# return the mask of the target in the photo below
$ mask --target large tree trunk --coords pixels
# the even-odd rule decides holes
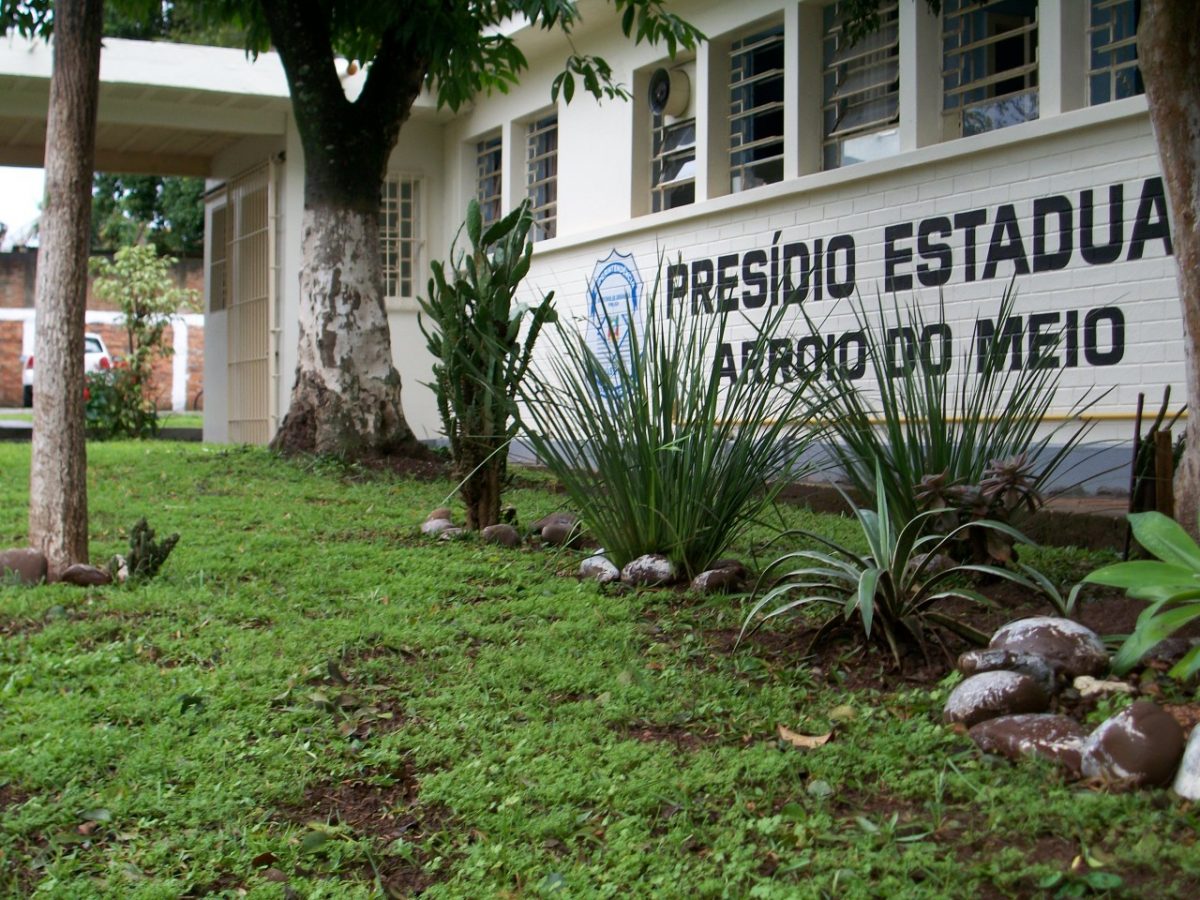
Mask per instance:
[[[305,157],[305,205],[302,227],[298,364],[288,412],[271,446],[285,452],[330,453],[353,459],[387,454],[424,452],[401,412],[401,379],[392,362],[390,333],[384,305],[377,218],[386,163],[422,84],[426,65],[424,58],[405,47],[398,32],[385,33],[358,100],[349,102],[336,72],[327,10],[314,1],[261,0],[272,38],[287,74],[295,119]]]
[[[103,0],[57,0],[54,12],[53,66],[46,138],[45,201],[39,232],[39,251],[35,299],[36,322],[34,407],[29,526],[31,543],[47,555],[52,581],[70,563],[88,560],[86,461],[83,398],[84,324],[102,22]]]
[[[1169,202],[1173,215],[1173,243],[1177,266],[1178,287],[1185,328],[1186,384],[1189,413],[1186,429],[1186,449],[1175,482],[1177,519],[1197,537],[1200,511],[1200,3],[1177,0],[1144,0],[1138,31],[1138,53]]]

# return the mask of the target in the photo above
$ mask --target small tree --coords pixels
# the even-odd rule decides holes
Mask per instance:
[[[472,199],[465,224],[472,251],[459,253],[452,246],[449,277],[442,263],[434,260],[427,298],[421,298],[421,329],[435,358],[433,387],[458,476],[462,478],[460,492],[466,505],[468,528],[476,529],[498,523],[508,448],[518,429],[516,398],[519,384],[529,368],[533,346],[543,325],[554,317],[551,291],[532,310],[524,340],[519,339],[526,308],[513,303],[519,285],[529,270],[533,247],[528,235],[532,222],[529,201],[484,231],[478,202]]]
[[[127,381],[130,389],[122,392],[123,402],[135,407],[123,411],[133,415],[127,420],[138,423],[131,431],[137,436],[156,429],[155,403],[149,392],[154,360],[171,356],[174,349],[165,342],[165,330],[174,314],[181,308],[195,308],[197,296],[194,290],[178,288],[169,270],[177,262],[173,257],[161,256],[151,246],[130,246],[119,249],[113,259],[95,258],[90,262],[95,278],[93,289],[97,297],[118,306],[126,333],[128,353],[121,367],[124,372],[113,379]]]

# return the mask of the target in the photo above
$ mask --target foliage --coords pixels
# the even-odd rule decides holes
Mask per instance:
[[[775,583],[754,603],[742,626],[742,638],[752,626],[808,606],[830,607],[833,613],[814,639],[814,645],[828,631],[857,617],[865,639],[886,646],[898,666],[902,664],[902,648],[914,645],[928,661],[929,638],[937,635],[932,626],[941,626],[982,644],[988,637],[937,611],[937,604],[952,597],[987,603],[979,592],[960,585],[963,575],[981,575],[1008,580],[1039,593],[1042,579],[1025,566],[1025,574],[983,564],[953,564],[942,554],[970,528],[999,532],[1013,540],[1026,541],[1020,533],[1004,523],[980,520],[960,525],[947,533],[928,533],[928,522],[942,514],[936,510],[921,512],[897,527],[890,508],[881,467],[876,469],[875,509],[855,508],[855,514],[868,550],[862,554],[812,531],[785,532],[780,539],[802,537],[815,541],[828,550],[801,549],[779,556],[762,573],[755,591],[758,595],[763,584],[775,579]]]
[[[122,324],[126,331],[128,352],[122,359],[123,368],[111,370],[106,383],[96,380],[97,398],[96,417],[109,422],[120,422],[124,417],[110,405],[122,401],[130,406],[127,417],[129,423],[143,423],[148,410],[156,408],[150,394],[153,364],[156,359],[170,356],[174,349],[165,342],[165,330],[172,316],[182,308],[190,308],[196,303],[196,291],[177,288],[170,271],[176,260],[168,256],[159,256],[152,246],[122,246],[111,260],[99,256],[90,260],[94,278],[93,289],[97,297],[115,305],[122,313]],[[132,431],[122,430],[115,432],[133,435],[143,433],[139,427]]]
[[[562,561],[476,542],[428,543],[412,535],[412,525],[453,486],[372,472],[309,471],[263,450],[165,442],[112,442],[88,448],[93,559],[126,552],[126,526],[145,514],[161,532],[187,531],[158,578],[134,588],[0,587],[1,896],[128,898],[235,893],[279,897],[276,868],[300,897],[378,897],[372,860],[386,885],[428,885],[422,896],[744,897],[1038,895],[1037,885],[1090,847],[1144,896],[1190,896],[1200,874],[1196,846],[1178,838],[1200,827],[1196,805],[1162,802],[1162,792],[1082,793],[1041,766],[997,765],[939,722],[948,687],[886,679],[877,691],[858,687],[872,663],[855,650],[817,675],[778,644],[750,641],[736,654],[719,649],[742,615],[727,597],[682,604],[639,593],[613,593],[554,574]],[[16,547],[25,535],[30,446],[0,441],[0,544]],[[520,475],[510,496],[533,517],[552,512],[563,498]],[[787,524],[843,535],[851,521],[784,505]],[[827,734],[839,706],[835,737],[817,751],[780,748],[778,724],[804,734]],[[316,852],[303,850],[314,823],[341,831]],[[1074,564],[1093,557],[1062,550]]]
[[[629,305],[625,323],[614,322],[601,302],[606,321],[593,323],[606,347],[611,369],[596,355],[585,333],[559,322],[555,349],[535,371],[534,386],[521,391],[527,407],[528,437],[540,460],[557,476],[589,532],[618,566],[646,553],[663,553],[692,575],[704,569],[774,500],[784,477],[795,478],[806,469],[800,459],[821,433],[811,422],[822,410],[808,390],[814,377],[750,362],[731,376],[712,351],[726,342],[729,314],[665,317],[658,301],[658,284],[638,310]],[[780,304],[756,327],[758,346],[763,348],[784,322],[789,308]],[[786,389],[770,390],[768,384],[786,383]]]
[[[501,494],[505,478],[508,447],[518,431],[516,398],[519,386],[529,367],[533,348],[543,325],[555,318],[551,291],[531,310],[523,341],[520,337],[527,309],[513,303],[517,291],[529,268],[534,245],[527,237],[533,222],[528,201],[484,231],[478,201],[471,199],[465,224],[471,252],[459,252],[452,245],[449,277],[442,263],[434,260],[426,298],[419,299],[423,313],[419,323],[435,361],[433,389],[458,475],[470,529],[499,523]]]
[[[130,531],[129,540],[130,548],[125,560],[129,571],[129,578],[134,581],[149,580],[156,576],[178,542],[180,536],[176,531],[160,542],[155,540],[155,531],[149,527],[146,519],[143,517],[138,520]]]
[[[158,252],[194,256],[202,255],[204,239],[204,181],[200,178],[96,174],[93,182],[92,251],[115,251],[120,247],[149,242]]]
[[[110,368],[86,373],[85,402],[86,429],[89,437],[102,440],[125,437],[134,438],[152,437],[157,433],[158,421],[156,406],[139,380],[135,371],[123,360],[119,360]]]
[[[1031,364],[1012,369],[1002,340],[983,345],[978,319],[974,339],[956,361],[948,338],[941,342],[916,305],[902,312],[897,302],[890,324],[880,301],[877,322],[872,322],[863,303],[855,306],[859,332],[864,336],[867,367],[880,394],[876,402],[855,386],[847,369],[832,366],[832,379],[817,384],[828,396],[833,456],[859,495],[874,504],[877,485],[882,485],[897,530],[924,509],[959,508],[964,519],[1036,505],[1036,497],[1062,469],[1091,426],[1080,419],[1099,398],[1086,396],[1071,407],[1061,424],[1046,426],[1062,369]],[[1011,285],[1001,300],[994,322],[994,335],[1003,335],[1012,317],[1014,293]],[[991,558],[1004,559],[1004,552],[997,547]],[[918,338],[931,335],[924,345]]]
[[[1157,560],[1133,560],[1104,567],[1089,574],[1083,581],[1125,589],[1131,597],[1147,601],[1148,605],[1139,616],[1135,629],[1113,660],[1113,668],[1119,675],[1128,672],[1157,644],[1200,616],[1200,548],[1178,523],[1159,512],[1132,513],[1128,517],[1135,539]],[[1200,671],[1200,646],[1195,646],[1169,671],[1172,676],[1185,680]]]

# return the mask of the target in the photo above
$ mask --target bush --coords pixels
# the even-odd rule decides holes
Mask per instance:
[[[471,199],[465,224],[472,252],[457,254],[452,246],[450,276],[440,262],[434,260],[427,298],[421,298],[421,327],[431,353],[438,361],[433,367],[435,395],[457,473],[462,479],[459,489],[466,506],[468,528],[477,529],[499,522],[501,493],[505,478],[508,447],[518,428],[516,398],[519,383],[528,370],[532,350],[543,324],[555,316],[550,306],[553,291],[532,309],[524,341],[519,338],[526,311],[513,303],[517,289],[529,269],[533,246],[527,236],[533,222],[528,201],[483,232],[479,203]]]
[[[592,350],[585,334],[560,322],[555,332],[556,345],[522,396],[527,406],[528,437],[539,458],[560,481],[586,528],[618,566],[647,553],[663,553],[692,575],[706,568],[775,499],[782,477],[795,477],[804,471],[798,460],[821,432],[812,422],[822,411],[809,389],[812,377],[781,366],[765,371],[762,358],[742,365],[736,377],[723,370],[714,350],[726,341],[728,315],[721,312],[664,319],[658,306],[658,283],[640,311],[628,297],[628,332],[615,344],[616,324],[609,318],[597,332],[610,350],[607,366]],[[780,305],[756,328],[759,347],[765,348],[790,308]]]
[[[878,470],[894,524],[909,523],[922,509],[954,508],[964,521],[988,516],[1009,514],[1040,502],[1040,495],[1091,427],[1080,419],[1101,397],[1086,397],[1072,406],[1061,425],[1044,428],[1059,382],[1061,369],[1028,365],[1013,371],[998,341],[977,357],[983,365],[975,365],[969,349],[962,359],[957,389],[950,390],[950,356],[929,367],[918,361],[915,342],[907,336],[926,334],[926,323],[919,309],[895,307],[890,328],[881,300],[875,324],[860,301],[855,307],[859,330],[864,336],[868,366],[880,393],[876,404],[857,388],[842,369],[832,366],[833,378],[819,385],[830,410],[834,458],[865,503],[874,505]],[[999,304],[994,333],[1003,335],[1013,309],[1014,293],[1011,284]],[[990,498],[983,496],[998,475],[1009,483]],[[1020,500],[1008,489],[1020,485]]]
[[[1084,583],[1096,583],[1125,589],[1129,596],[1148,601],[1148,605],[1139,616],[1135,629],[1113,660],[1113,668],[1119,675],[1128,672],[1157,644],[1200,616],[1200,548],[1178,523],[1157,511],[1128,515],[1134,536],[1140,545],[1154,556],[1157,560],[1138,560],[1119,563],[1096,570],[1084,579]],[[1194,646],[1169,672],[1174,677],[1185,680],[1200,671],[1200,646]]]
[[[753,605],[743,624],[742,636],[765,621],[808,606],[828,607],[831,612],[813,640],[813,645],[834,628],[858,618],[864,640],[884,645],[899,667],[904,647],[917,647],[928,662],[930,640],[937,625],[979,644],[986,643],[988,636],[935,609],[944,600],[955,597],[983,603],[988,602],[980,593],[961,585],[963,575],[1004,578],[1038,593],[1050,586],[1038,572],[1023,566],[1023,574],[989,565],[948,563],[943,553],[971,527],[1007,536],[1014,541],[1026,541],[1020,532],[1002,523],[983,520],[960,525],[947,533],[925,533],[941,511],[921,511],[898,527],[889,504],[883,469],[877,466],[874,509],[856,508],[854,512],[869,551],[862,555],[809,530],[788,531],[778,539],[801,537],[823,546],[826,550],[797,550],[778,557],[763,571],[755,591],[772,579],[779,579]],[[779,570],[796,566],[780,576]]]
[[[142,438],[155,436],[158,429],[158,419],[155,405],[147,396],[144,386],[138,379],[135,371],[121,360],[110,368],[87,373],[85,381],[85,426],[90,437],[101,440],[124,437]]]

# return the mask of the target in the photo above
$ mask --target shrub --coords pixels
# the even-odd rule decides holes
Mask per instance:
[[[1040,501],[1040,494],[1065,463],[1091,427],[1079,418],[1101,398],[1086,396],[1074,404],[1061,424],[1043,428],[1055,397],[1061,369],[1031,365],[1012,369],[1000,342],[994,340],[986,350],[980,348],[978,323],[972,345],[960,360],[957,389],[951,389],[949,341],[931,365],[919,360],[917,336],[931,333],[918,307],[894,308],[891,326],[880,301],[877,322],[873,322],[861,302],[855,305],[859,331],[865,336],[867,363],[879,391],[877,404],[854,385],[845,371],[832,366],[833,378],[820,384],[830,409],[833,456],[859,495],[871,506],[880,483],[896,525],[912,521],[922,509],[955,508],[961,521],[1011,513]],[[1011,284],[1000,302],[994,326],[996,335],[1004,334],[1012,315],[1014,292]],[[1001,470],[1022,469],[1005,489],[987,499],[988,485]],[[960,492],[960,501],[946,503],[949,490]],[[1018,501],[1009,489],[1018,483],[1021,497]]]
[[[809,389],[812,377],[782,365],[766,367],[763,354],[751,357],[735,376],[723,368],[716,351],[726,340],[728,313],[664,316],[658,306],[658,283],[640,310],[627,297],[628,330],[617,344],[617,322],[597,322],[596,341],[606,342],[607,365],[592,350],[585,333],[560,322],[555,332],[556,345],[522,395],[527,407],[528,437],[539,458],[558,478],[587,528],[618,566],[646,553],[664,553],[691,575],[704,569],[775,499],[781,478],[801,474],[800,457],[821,432],[812,422],[822,411]],[[777,306],[755,330],[761,349],[781,325],[790,307]]]
[[[457,473],[461,477],[460,492],[466,506],[468,527],[475,529],[498,523],[509,446],[518,429],[516,398],[519,383],[528,371],[532,350],[543,325],[554,317],[551,291],[530,311],[528,328],[522,341],[520,336],[526,310],[513,303],[517,289],[529,269],[533,246],[527,235],[533,222],[528,201],[484,232],[478,201],[470,200],[465,227],[472,251],[457,254],[452,246],[450,274],[439,261],[433,262],[427,298],[421,298],[420,326],[435,359],[433,388]]]
[[[120,437],[145,438],[157,434],[158,422],[156,407],[133,370],[122,359],[108,369],[87,373],[85,383],[85,426],[89,436],[98,439],[108,439]]]
[[[801,537],[820,544],[825,550],[799,549],[778,557],[763,571],[755,590],[756,599],[742,626],[742,636],[768,620],[808,606],[829,607],[832,612],[812,639],[814,644],[834,628],[858,618],[864,639],[884,645],[899,667],[904,646],[915,646],[928,661],[930,637],[937,625],[978,643],[985,643],[988,636],[935,609],[940,602],[955,597],[983,603],[989,602],[979,592],[961,585],[962,576],[981,575],[1006,579],[1037,592],[1047,587],[1044,577],[1025,566],[1020,573],[986,564],[950,564],[942,554],[970,527],[1007,535],[1011,540],[1027,541],[1018,531],[1002,523],[983,520],[961,525],[946,533],[924,533],[941,511],[931,510],[918,513],[898,527],[894,523],[882,468],[877,466],[874,509],[855,508],[855,516],[869,550],[863,555],[806,529],[786,532],[776,540]],[[759,588],[770,580],[776,581],[764,594]]]
[[[1200,548],[1178,523],[1158,512],[1145,512],[1128,515],[1134,536],[1140,545],[1154,556],[1156,560],[1137,560],[1119,563],[1098,569],[1087,576],[1083,582],[1123,588],[1131,597],[1148,601],[1148,605],[1139,616],[1134,632],[1129,636],[1113,660],[1113,668],[1119,675],[1128,672],[1158,643],[1200,616]],[[1174,677],[1185,680],[1200,671],[1200,646],[1194,646],[1169,672]]]

